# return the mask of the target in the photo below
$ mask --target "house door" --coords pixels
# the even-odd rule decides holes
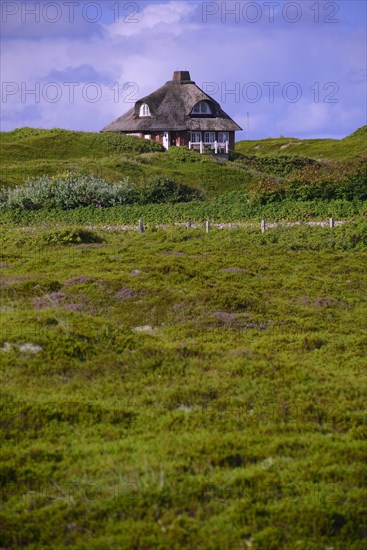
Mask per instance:
[[[170,142],[169,140],[170,146],[176,146],[176,132],[170,132]]]
[[[167,149],[169,148],[170,138],[170,133],[168,132],[164,132],[163,135],[163,146]]]

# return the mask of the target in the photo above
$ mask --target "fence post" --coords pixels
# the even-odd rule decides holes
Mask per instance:
[[[189,150],[191,150],[191,142],[190,140],[188,146]]]
[[[265,220],[262,220],[261,223],[261,232],[264,233],[265,233],[266,227]]]
[[[189,229],[191,228],[191,222],[190,221],[186,223],[186,228]]]
[[[206,222],[206,233],[209,233],[210,227],[210,222],[208,219]]]
[[[204,142],[200,141],[200,154],[203,154],[203,143]]]
[[[217,156],[218,152],[218,141],[215,141],[214,144],[215,153]]]
[[[141,233],[145,232],[144,231],[144,226],[142,220],[140,219],[138,223],[139,227],[140,234]]]
[[[330,227],[330,228],[334,228],[334,221],[333,217],[330,217],[329,223]]]

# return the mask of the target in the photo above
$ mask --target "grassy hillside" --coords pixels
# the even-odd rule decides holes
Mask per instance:
[[[162,147],[156,142],[138,139],[128,136],[110,133],[102,133],[80,132],[57,129],[50,130],[26,128],[22,128],[9,132],[0,133],[1,146],[7,161],[46,159],[56,159],[60,160],[78,158],[92,158],[96,156],[106,156],[116,153],[129,153],[136,154],[149,151],[163,151]]]
[[[88,173],[113,181],[128,177],[138,181],[161,174],[171,177],[180,182],[192,184],[211,197],[234,190],[244,190],[249,188],[260,176],[264,168],[253,167],[251,162],[234,165],[232,162],[221,162],[193,153],[184,157],[172,149],[167,155],[161,146],[155,142],[118,134],[78,132],[57,129],[49,130],[22,128],[10,132],[0,133],[0,150],[2,162],[0,181],[1,186],[11,186],[22,183],[25,179],[45,174],[54,175],[67,171]],[[291,138],[281,138],[256,141],[241,141],[236,144],[236,151],[249,156],[286,159],[290,157],[306,157],[310,159],[348,159],[366,155],[367,125],[342,140],[299,140]]]
[[[293,156],[302,156],[314,159],[321,159],[340,160],[367,155],[367,126],[363,126],[353,133],[341,140],[327,139],[307,139],[303,140],[294,138],[288,138],[284,137],[259,140],[251,140],[241,141],[236,143],[236,151],[246,154],[275,157],[280,155]]]
[[[227,161],[180,148],[170,148],[167,153],[157,142],[116,134],[99,134],[84,132],[73,132],[59,129],[47,130],[24,128],[0,134],[0,148],[2,160],[0,178],[2,189],[10,189],[32,178],[48,175],[57,181],[81,176],[103,178],[108,184],[127,179],[126,185],[140,186],[153,178],[163,175],[178,183],[195,188],[207,203],[184,208],[186,219],[199,220],[209,216],[219,221],[237,220],[240,213],[249,219],[270,214],[275,219],[293,219],[296,213],[302,219],[327,213],[344,217],[361,211],[361,203],[367,199],[366,157],[364,153],[367,131],[367,127],[363,127],[342,140],[289,140],[285,138],[237,143],[235,154]],[[141,210],[146,219],[160,222],[171,221],[170,210],[163,207],[162,211]],[[111,210],[111,223],[117,216],[122,220],[130,220],[137,210],[126,207],[118,213]],[[95,209],[88,212],[90,222],[108,218],[108,212],[100,213]],[[24,221],[29,213],[19,212],[10,219]],[[85,213],[75,214],[75,220],[86,220]],[[330,201],[347,201],[341,209],[340,202],[331,207]],[[0,192],[0,205],[7,201]],[[304,204],[303,209],[299,207],[301,200]],[[313,201],[320,201],[316,206]]]
[[[365,476],[366,429],[365,398],[367,246],[365,165],[360,154],[340,161],[347,148],[358,152],[365,128],[348,137],[339,152],[337,143],[316,146],[331,158],[317,162],[309,144],[307,156],[285,154],[286,148],[267,154],[246,150],[225,163],[178,147],[165,152],[155,143],[124,136],[50,130],[22,129],[0,135],[2,158],[0,205],[0,302],[1,422],[0,476],[2,485],[0,549],[231,550],[363,550],[366,541]],[[262,235],[258,223],[230,229],[172,228],[170,222],[182,221],[305,220],[331,216],[349,221],[332,229],[306,226],[270,228]],[[143,218],[145,233],[113,226],[135,223]],[[112,190],[116,197],[139,197],[130,203],[98,202],[111,199]],[[12,188],[30,177],[49,174],[19,189]],[[181,193],[181,202],[173,202],[171,189]],[[159,175],[168,176],[159,185],[150,178]],[[198,188],[203,197],[175,182]]]
[[[0,359],[2,363],[1,406],[1,471],[2,491],[0,547],[11,549],[89,549],[286,550],[365,549],[365,392],[366,308],[366,242],[362,226],[350,224],[333,229],[309,228],[277,228],[262,235],[258,229],[224,231],[178,230],[115,233],[41,229],[31,231],[1,230],[1,304]]]
[[[2,186],[12,186],[23,183],[27,178],[45,174],[54,175],[67,171],[92,174],[114,182],[128,177],[137,182],[162,174],[173,178],[179,182],[192,184],[209,197],[228,191],[248,188],[253,180],[252,174],[239,167],[235,167],[229,163],[218,162],[211,158],[203,158],[197,153],[192,152],[184,159],[172,149],[167,155],[162,146],[153,141],[127,136],[109,133],[102,134],[61,130],[43,130],[23,128],[14,131],[0,134],[0,148],[2,163],[0,177]]]

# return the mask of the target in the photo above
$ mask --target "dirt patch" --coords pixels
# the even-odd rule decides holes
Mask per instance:
[[[75,285],[82,284],[91,280],[93,280],[90,278],[92,277],[80,275],[82,276],[77,276],[67,280],[62,283],[66,286],[71,286]]]
[[[78,312],[82,312],[83,310],[83,306],[82,304],[74,303],[63,304],[63,308],[68,310]]]
[[[13,343],[5,342],[1,348],[0,346],[0,351],[2,352],[9,353],[13,351],[17,350],[22,353],[34,354],[38,353],[42,351],[42,347],[36,344],[35,344],[28,342],[21,344],[17,344]]]
[[[91,249],[100,248],[104,246],[103,244],[93,243],[89,243],[91,244],[84,244],[76,245],[76,248],[83,249]]]
[[[8,288],[14,283],[31,279],[34,278],[31,276],[11,276],[7,277],[3,277],[0,282],[0,287],[4,288]]]
[[[325,297],[319,298],[317,298],[313,303],[315,306],[320,307],[330,308],[335,307],[346,310],[350,310],[351,309],[351,305],[347,302],[341,299],[334,298],[329,296]]]
[[[224,268],[220,270],[223,273],[243,273],[247,271],[241,268],[231,267],[227,268]]]
[[[267,327],[265,323],[261,323],[253,321],[250,321],[239,314],[232,313],[221,311],[217,311],[215,312],[211,312],[211,315],[223,323],[223,326],[239,330],[252,329],[261,330],[265,330]]]
[[[338,301],[339,300],[337,300],[331,296],[325,296],[322,298],[316,298],[316,299],[313,304],[314,306],[323,307],[332,307],[337,305]]]
[[[264,330],[268,327],[263,323],[249,322],[245,324],[245,328],[251,329]]]
[[[186,254],[181,252],[170,251],[167,251],[163,252],[164,257],[165,256],[169,256],[182,257],[186,256]]]
[[[211,315],[223,322],[223,323],[228,324],[235,322],[237,319],[237,315],[235,314],[230,313],[226,312],[218,311],[216,312],[212,312]]]
[[[153,334],[157,328],[150,325],[143,325],[145,326],[140,326],[134,327],[131,329],[135,332],[149,334]]]
[[[38,310],[46,308],[58,306],[58,305],[63,304],[66,299],[66,296],[58,292],[53,292],[55,293],[46,294],[40,297],[37,297],[34,301],[34,307]]]
[[[184,302],[180,302],[173,305],[172,310],[175,312],[179,312],[185,309],[186,305]]]
[[[130,300],[134,298],[135,294],[132,288],[131,288],[127,286],[122,288],[117,292],[116,293],[116,298],[120,299],[121,300]]]
[[[82,296],[76,294],[68,296],[59,292],[55,292],[53,293],[49,293],[37,298],[33,301],[35,310],[39,310],[57,307],[71,311],[82,312],[93,314],[95,310],[94,306],[90,305],[86,299]]]

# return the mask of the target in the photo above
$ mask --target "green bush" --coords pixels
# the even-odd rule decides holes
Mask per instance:
[[[350,224],[342,226],[339,230],[341,235],[340,243],[342,243],[341,246],[344,249],[364,248],[367,244],[367,221],[362,219],[355,224]]]
[[[148,180],[145,184],[138,186],[129,182],[128,178],[116,183],[109,183],[103,179],[88,175],[75,175],[68,173],[56,177],[43,176],[32,181],[27,181],[25,185],[10,189],[3,190],[0,196],[0,209],[16,210],[36,210],[47,209],[70,210],[82,207],[89,207],[102,208],[120,205],[185,202],[201,198],[198,191],[190,187],[161,176]]]
[[[56,245],[61,244],[65,245],[70,244],[75,244],[100,243],[104,240],[94,232],[90,230],[80,227],[65,227],[61,229],[52,230],[42,234],[40,237],[41,244],[52,245]]]
[[[160,143],[153,140],[147,140],[134,136],[130,136],[114,132],[105,132],[98,134],[98,141],[102,147],[105,147],[112,151],[126,153],[138,153],[138,154],[150,152],[164,152],[164,148]],[[92,137],[92,133],[87,134]]]
[[[288,196],[295,199],[308,200],[316,198],[327,200],[335,199],[360,200],[367,200],[367,176],[365,159],[359,159],[352,162],[344,163],[338,162],[323,164],[311,169],[306,169],[290,180],[290,184],[288,190]]]
[[[235,153],[233,156],[233,160],[235,160],[242,165],[253,169],[260,172],[268,173],[274,175],[286,176],[296,171],[302,170],[306,167],[317,165],[317,161],[306,157],[292,157],[280,155],[276,157],[261,157],[254,155]]]
[[[195,189],[184,184],[178,183],[171,179],[163,176],[159,176],[149,180],[141,186],[138,201],[139,204],[171,203],[183,202],[187,202],[200,199],[201,197],[200,193]]]
[[[125,153],[139,154],[152,151],[163,152],[165,148],[160,144],[152,140],[144,140],[134,136],[130,136],[116,132],[103,132],[99,133],[72,131],[57,128],[46,130],[47,129],[28,128],[19,128],[9,132],[2,132],[0,136],[0,141],[3,146],[12,144],[21,145],[18,143],[26,139],[27,147],[23,152],[27,158],[43,158],[64,157],[68,158],[83,151],[88,156],[116,153]],[[5,149],[8,153],[17,155],[21,152],[21,147]]]
[[[109,184],[104,180],[93,176],[80,176],[67,174],[57,177],[43,176],[32,181],[27,181],[25,185],[3,191],[1,198],[1,206],[6,208],[13,209],[37,210],[47,208],[57,208],[66,210],[91,205],[97,207],[113,206],[117,204],[127,204],[133,202],[133,195],[128,185],[124,182]]]
[[[319,200],[328,201],[338,199],[352,201],[356,200],[363,201],[367,200],[367,176],[365,159],[360,158],[347,162],[322,162],[305,165],[296,170],[282,176],[276,174],[276,170],[272,173],[262,175],[256,187],[252,189],[251,200],[253,204],[266,204],[288,200],[302,201]],[[279,159],[260,159],[273,162]]]
[[[190,150],[186,147],[170,147],[167,151],[167,156],[174,160],[181,162],[201,162],[201,157],[199,153],[193,150]]]

